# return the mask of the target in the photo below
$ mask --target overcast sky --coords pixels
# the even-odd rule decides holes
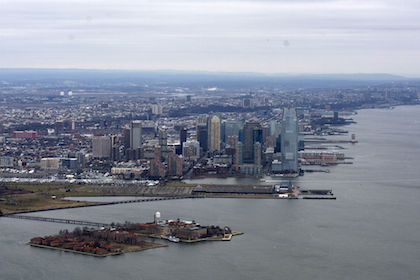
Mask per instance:
[[[420,76],[420,0],[356,0],[352,1],[316,0],[259,0],[251,1],[229,0],[117,0],[0,0],[0,67],[84,68],[111,69],[166,69],[286,73],[390,73]]]

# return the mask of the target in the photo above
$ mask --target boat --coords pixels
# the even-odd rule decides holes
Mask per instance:
[[[181,240],[180,239],[176,237],[171,235],[172,236],[169,236],[167,240],[173,242],[177,243]]]

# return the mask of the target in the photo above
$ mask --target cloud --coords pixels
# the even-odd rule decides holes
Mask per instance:
[[[296,72],[360,72],[367,71],[418,74],[417,66],[420,62],[420,40],[418,33],[420,26],[420,5],[415,1],[397,1],[393,0],[373,1],[333,1],[286,0],[282,1],[196,0],[171,0],[109,1],[99,0],[87,1],[75,0],[69,1],[3,0],[0,5],[0,67],[59,67],[63,65],[88,68],[114,68],[118,67],[142,69],[191,69],[237,71],[283,72],[292,69]]]

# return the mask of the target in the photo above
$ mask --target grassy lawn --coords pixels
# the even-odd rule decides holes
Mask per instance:
[[[37,210],[53,208],[58,208],[72,206],[77,206],[90,204],[94,204],[90,202],[80,202],[65,200],[62,197],[71,196],[83,196],[104,195],[100,193],[92,193],[93,186],[72,185],[68,184],[54,183],[4,183],[10,189],[24,190],[30,193],[20,194],[4,195],[0,201],[0,211],[4,214],[20,211],[31,210]],[[57,198],[53,198],[54,195]]]

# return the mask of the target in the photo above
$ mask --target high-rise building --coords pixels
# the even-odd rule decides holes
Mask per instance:
[[[298,123],[296,111],[294,108],[289,109],[285,108],[283,112],[282,124],[281,137],[281,143],[282,165],[282,173],[299,173],[298,160]]]
[[[142,122],[140,121],[131,121],[130,126],[130,148],[134,150],[141,148],[142,144]]]
[[[220,132],[220,118],[216,115],[212,115],[214,116],[209,117],[207,122],[208,134],[208,150],[212,151],[216,151],[220,150],[220,139],[221,141]]]
[[[165,167],[163,163],[158,159],[155,158],[151,160],[150,165],[149,173],[150,177],[155,178],[164,178],[165,176]]]
[[[152,110],[152,114],[155,115],[161,115],[163,111],[163,109],[162,105],[156,104],[152,104],[151,108]]]
[[[182,169],[183,161],[182,157],[179,156],[172,152],[168,154],[168,175],[171,176],[182,176]]]
[[[129,149],[130,147],[130,129],[128,128],[124,128],[123,133],[123,144],[125,148],[125,149]]]
[[[237,170],[237,168],[241,163],[241,151],[240,144],[238,140],[238,135],[228,136],[228,143],[230,147],[234,150],[233,156],[233,160],[232,160],[235,167]]]
[[[248,108],[252,106],[251,99],[249,98],[244,98],[243,101],[242,105],[244,108]]]
[[[181,128],[180,131],[180,142],[181,150],[182,152],[183,144],[183,143],[187,141],[187,129],[185,128]]]
[[[273,121],[270,121],[270,134],[271,136],[275,136],[277,138],[281,131],[281,123],[275,120],[271,120]]]
[[[197,139],[200,145],[200,148],[204,151],[202,152],[207,152],[208,148],[208,131],[207,126],[197,126]]]
[[[226,143],[228,142],[228,138],[231,136],[238,136],[239,134],[239,132],[243,126],[243,123],[240,121],[232,120],[228,120],[223,122],[223,128],[224,128],[222,140]]]
[[[165,130],[161,129],[158,130],[159,145],[165,149],[167,146],[167,132]]]
[[[244,164],[257,164],[258,158],[261,158],[261,155],[256,154],[255,144],[259,143],[260,147],[263,143],[263,131],[260,123],[250,121],[245,123],[243,130],[243,154],[242,159]],[[261,148],[259,150],[261,153]]]
[[[197,133],[196,131],[197,136],[197,140],[200,144],[200,148],[201,148],[203,152],[207,152],[208,146],[208,133],[207,122],[208,116],[204,115],[202,115],[197,118],[197,124],[196,122],[197,128]]]
[[[194,140],[187,140],[183,145],[183,147],[182,154],[185,159],[194,160],[196,160],[200,158],[200,144],[198,141]]]
[[[92,141],[93,157],[103,159],[107,158],[111,158],[112,146],[112,140],[110,136],[94,136]]]

